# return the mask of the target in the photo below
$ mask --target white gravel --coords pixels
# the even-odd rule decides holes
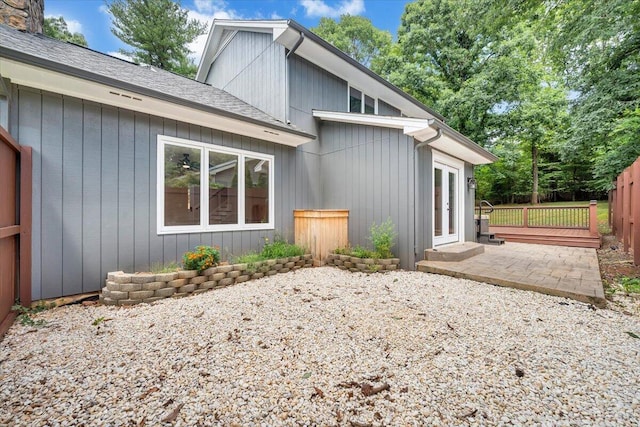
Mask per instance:
[[[565,299],[410,271],[366,276],[326,267],[307,269],[250,282],[196,296],[130,308],[69,306],[37,315],[48,323],[43,329],[14,325],[0,344],[0,424],[37,426],[98,425],[268,425],[594,425],[637,426],[640,422],[640,341],[626,332],[640,334],[640,319]],[[367,397],[363,393],[362,384],[378,387],[388,383],[390,389]],[[95,326],[91,324],[98,318],[106,319]]]

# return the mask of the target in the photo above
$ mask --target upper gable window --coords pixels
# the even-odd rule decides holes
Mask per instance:
[[[353,113],[376,114],[376,107],[377,101],[376,99],[365,94],[361,91],[353,87],[349,87],[349,112]]]
[[[274,191],[273,156],[252,152],[159,135],[157,156],[158,176],[157,208],[158,212],[158,234],[223,231],[255,229],[272,229],[274,225]]]

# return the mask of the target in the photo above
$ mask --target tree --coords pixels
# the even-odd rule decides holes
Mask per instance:
[[[640,124],[637,118],[637,112],[640,107],[640,13],[640,0],[610,0],[605,2],[597,0],[562,0],[555,3],[545,18],[547,38],[554,63],[575,95],[571,108],[571,124],[566,133],[566,142],[560,149],[563,162],[582,164],[580,178],[590,189],[605,190],[610,189],[612,178],[635,160],[632,154],[636,153],[629,144],[629,135],[635,134],[635,147],[639,145]]]
[[[206,26],[194,19],[189,19],[187,11],[181,8],[179,4],[171,0],[114,0],[107,4],[108,10],[112,17],[112,33],[125,43],[133,48],[132,50],[121,49],[120,52],[131,57],[136,62],[143,63],[190,77],[194,77],[197,67],[189,57],[190,52],[187,45],[206,32]]]
[[[62,16],[57,17],[44,18],[43,33],[48,36],[53,38],[83,46],[88,48],[88,44],[83,34],[79,33],[80,32],[71,33],[65,20]]]
[[[369,19],[359,16],[346,15],[341,15],[339,23],[330,18],[321,18],[318,26],[312,29],[312,31],[365,66],[371,67],[379,57],[386,55],[392,44],[392,37],[389,32],[375,28]]]

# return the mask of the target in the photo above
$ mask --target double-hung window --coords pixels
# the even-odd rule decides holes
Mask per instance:
[[[274,191],[273,156],[242,150],[159,135],[157,148],[158,170],[157,210],[158,234],[261,229],[272,229],[274,225]]]

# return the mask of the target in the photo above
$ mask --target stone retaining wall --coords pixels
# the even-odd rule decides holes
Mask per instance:
[[[348,255],[342,255],[331,253],[330,252],[326,259],[327,265],[332,265],[344,270],[348,270],[352,272],[359,272],[370,273],[397,270],[401,261],[397,258],[382,259],[364,258],[359,258]]]
[[[220,288],[247,281],[290,271],[305,267],[311,267],[313,263],[312,256],[308,255],[262,261],[249,264],[222,265],[205,270],[200,273],[194,270],[185,270],[176,272],[155,274],[151,273],[142,273],[128,274],[121,271],[108,273],[106,285],[102,290],[99,297],[100,301],[107,305],[133,305],[141,303],[151,303],[165,298],[172,297],[176,298],[205,292],[211,289]]]

